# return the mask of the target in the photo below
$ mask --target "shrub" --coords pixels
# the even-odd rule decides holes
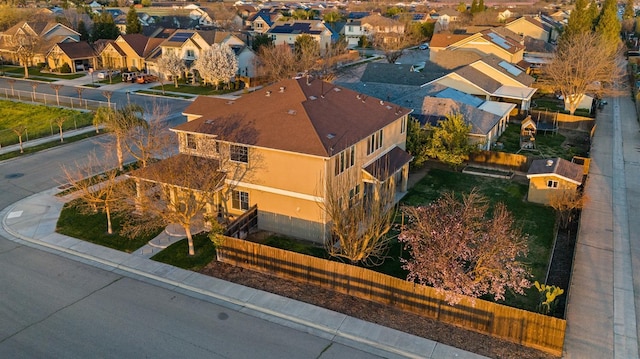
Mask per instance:
[[[60,72],[63,73],[71,73],[71,68],[69,64],[65,62],[60,67]]]

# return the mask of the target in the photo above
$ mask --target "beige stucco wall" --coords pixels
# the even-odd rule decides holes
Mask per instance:
[[[504,26],[517,34],[522,34],[529,37],[544,41],[548,41],[549,37],[549,33],[543,29],[533,24],[528,21],[517,20]]]
[[[520,62],[523,58],[524,51],[520,51],[514,54],[508,52],[502,49],[498,46],[483,39],[476,39],[478,40],[471,41],[462,45],[461,48],[467,51],[472,51],[481,54],[492,54],[497,56],[502,59],[511,63],[516,63]]]
[[[529,179],[528,197],[528,201],[531,202],[548,205],[549,203],[550,196],[559,191],[571,191],[573,192],[577,190],[577,185],[557,176],[541,176],[539,177],[533,177]],[[547,188],[547,182],[549,180],[558,181],[558,188]]]

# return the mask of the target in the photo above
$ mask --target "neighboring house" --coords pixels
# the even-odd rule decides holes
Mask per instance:
[[[226,172],[226,190],[232,193],[227,203],[232,216],[238,216],[257,205],[259,229],[322,243],[330,234],[330,220],[320,205],[327,200],[326,181],[342,177],[353,179],[350,184],[352,199],[375,195],[375,183],[390,184],[400,194],[407,190],[408,166],[412,158],[405,150],[409,110],[320,80],[303,79],[282,81],[234,100],[209,97],[199,97],[183,111],[188,121],[172,129],[178,135],[180,156],[199,156],[225,163],[232,161],[237,171],[245,173],[240,177],[232,177],[231,172]],[[218,196],[210,206],[211,211],[220,208],[222,197]]]
[[[548,205],[551,196],[561,191],[571,192],[575,192],[583,183],[584,174],[582,165],[576,164],[561,158],[553,158],[549,159],[537,159],[532,162],[527,174],[529,180],[528,201]]]
[[[554,41],[557,37],[558,30],[557,29],[542,22],[537,18],[527,16],[523,16],[507,23],[504,27],[514,32],[523,36],[547,42]]]
[[[106,42],[99,54],[101,59],[102,67],[113,69],[139,70],[140,71],[147,70],[147,65],[146,60],[160,45],[165,40],[157,38],[151,38],[141,34],[128,34],[120,35],[116,40]]]
[[[439,29],[443,30],[447,30],[452,22],[458,22],[460,17],[460,12],[455,9],[451,8],[440,8],[437,13],[432,13],[431,18],[436,21]]]
[[[17,40],[23,37],[28,37],[30,41],[34,44],[34,55],[29,66],[46,62],[45,57],[55,44],[67,42],[76,42],[80,41],[80,34],[72,29],[64,25],[54,21],[46,22],[38,22],[22,21],[8,29],[0,34],[0,55],[3,55],[4,61],[16,64],[21,64],[16,52],[17,48]]]
[[[372,38],[376,36],[382,36],[385,43],[391,41],[397,41],[397,34],[405,34],[405,26],[402,22],[376,14],[362,18],[360,21],[365,33]]]
[[[517,64],[523,62],[524,50],[524,45],[520,42],[513,38],[500,33],[505,31],[489,29],[473,34],[446,34],[444,33],[434,34],[430,42],[430,60],[435,63],[446,68],[453,68],[451,62],[458,58],[462,58],[469,54],[469,58],[475,61],[474,56],[495,55],[508,62],[513,64]],[[456,61],[455,66],[464,65],[460,61]]]
[[[90,68],[96,68],[96,61],[97,57],[95,51],[88,42],[82,41],[80,42],[69,42],[56,44],[46,55],[46,61],[49,68],[53,70],[59,70],[65,63],[69,65],[72,73],[80,71],[85,71]]]
[[[283,16],[280,12],[269,9],[262,9],[254,14],[248,17],[245,22],[245,26],[250,29],[251,32],[255,34],[263,34],[267,32],[275,22]]]
[[[504,22],[511,18],[516,14],[510,10],[511,9],[506,9],[498,9],[497,12],[497,20],[500,22]]]
[[[515,108],[514,104],[492,101],[484,101],[476,97],[448,88],[442,89],[438,87],[431,90],[425,90],[430,94],[424,97],[421,91],[403,97],[399,102],[415,108],[411,115],[424,126],[428,124],[435,126],[449,115],[460,113],[467,124],[471,124],[469,139],[471,143],[477,144],[480,149],[489,150],[505,130],[509,121],[511,111]]]
[[[305,34],[311,36],[319,43],[321,51],[328,48],[332,40],[332,31],[327,27],[323,21],[317,20],[293,20],[285,22],[279,21],[274,23],[267,33],[272,38],[274,45],[279,45],[284,43],[293,46],[298,36]]]
[[[347,41],[347,48],[353,48],[358,46],[361,38],[368,35],[367,31],[362,25],[361,20],[354,20],[346,23],[342,29],[342,33]]]
[[[455,89],[464,93],[474,95],[486,100],[498,100],[516,104],[521,111],[529,110],[533,96],[537,89],[531,86],[535,80],[522,69],[495,56],[487,56],[481,59],[447,74],[426,84],[427,85],[439,85]]]

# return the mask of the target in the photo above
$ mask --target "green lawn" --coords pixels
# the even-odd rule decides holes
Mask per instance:
[[[55,120],[59,118],[67,118],[63,125],[63,130],[67,130],[92,125],[93,115],[90,113],[41,105],[35,105],[9,101],[4,101],[0,100],[0,129],[0,145],[3,146],[19,143],[18,136],[11,130],[22,125],[27,127],[27,133],[23,136],[23,140],[36,138],[49,136],[58,134],[58,128]]]
[[[43,150],[61,145],[78,141],[97,135],[94,130],[86,133],[67,138],[65,138],[63,142],[58,141],[48,142],[35,146],[29,147],[25,147],[23,154],[18,150],[10,152],[4,154],[0,154],[0,161],[6,160],[11,158],[18,157],[22,155],[26,155],[31,153],[35,153]]]
[[[436,169],[431,169],[428,174],[409,191],[401,203],[408,205],[421,205],[429,203],[439,197],[444,191],[451,190],[457,193],[468,193],[474,186],[493,203],[504,202],[522,228],[524,233],[529,234],[529,254],[525,261],[530,266],[533,276],[533,280],[544,282],[549,261],[554,235],[555,214],[552,208],[524,201],[528,186],[507,180],[472,175]],[[507,305],[534,311],[537,304],[538,294],[534,287],[528,291],[526,297],[518,296],[507,296]]]
[[[188,270],[197,271],[201,269],[214,260],[216,256],[215,252],[215,248],[213,244],[206,233],[203,233],[193,236],[195,255],[190,257],[188,254],[188,244],[186,238],[173,244],[151,258],[156,261],[168,264]]]
[[[55,80],[64,79],[73,79],[82,77],[86,75],[85,73],[71,73],[67,74],[44,72],[40,71],[39,69],[31,66],[28,70],[29,75],[32,76],[43,77]],[[5,65],[4,71],[10,75],[15,75],[20,77],[24,77],[24,67],[10,66]],[[43,80],[42,78],[38,80]]]
[[[179,82],[179,87],[177,88],[171,83],[165,83],[164,86],[164,91],[181,93],[197,95],[219,95],[226,94],[237,91],[237,89],[233,89],[217,90],[211,86],[198,86],[181,84],[181,86]],[[158,85],[150,88],[151,90],[162,91],[162,86]]]
[[[78,205],[80,202],[76,200],[65,204],[57,223],[56,232],[103,246],[130,253],[141,247],[161,232],[164,228],[159,228],[147,235],[132,239],[118,235],[121,223],[121,219],[114,215],[112,221],[114,234],[107,234],[106,214],[102,213],[87,214],[83,213]]]

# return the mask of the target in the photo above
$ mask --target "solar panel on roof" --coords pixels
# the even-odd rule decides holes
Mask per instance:
[[[498,65],[514,76],[519,76],[523,71],[519,69],[513,65],[505,61],[501,61]]]
[[[190,38],[192,35],[192,33],[186,33],[180,32],[180,33],[173,34],[175,35],[171,38],[171,41],[179,42],[183,42]]]
[[[491,38],[492,42],[496,43],[496,44],[505,49],[509,49],[511,47],[506,41],[506,39],[502,38],[502,37],[495,33],[490,32],[490,33],[486,34]]]

